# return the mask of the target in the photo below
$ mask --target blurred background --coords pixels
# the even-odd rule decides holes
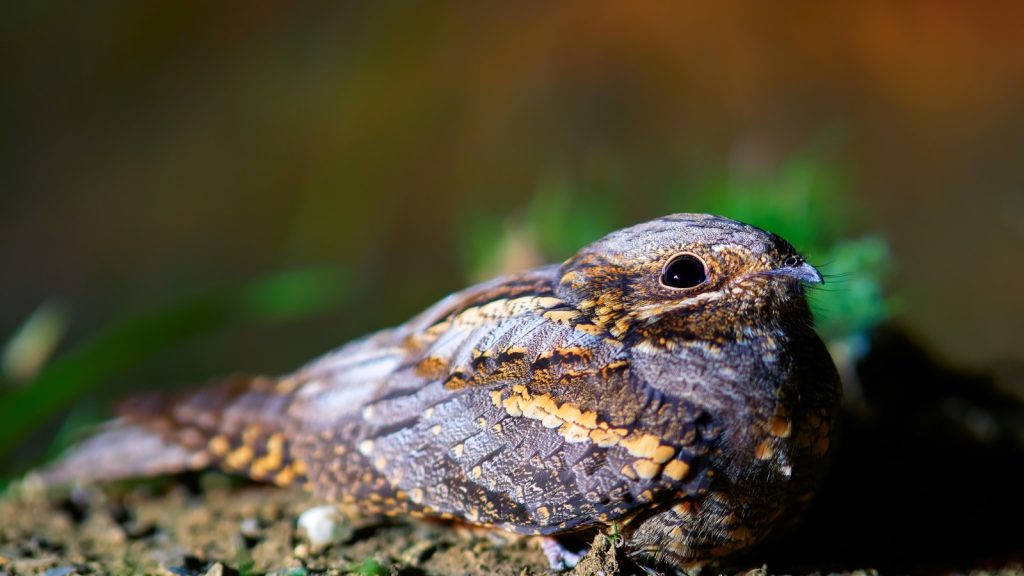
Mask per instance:
[[[575,249],[618,227],[677,211],[714,211],[772,229],[792,241],[830,277],[813,296],[822,329],[838,355],[862,352],[864,336],[880,323],[896,323],[942,365],[1000,371],[1024,361],[1024,266],[1024,51],[1019,43],[1024,4],[920,1],[782,4],[560,2],[555,4],[485,3],[332,3],[325,9],[282,3],[7,2],[0,6],[0,48],[4,61],[0,102],[0,344],[0,471],[21,470],[44,455],[80,426],[108,414],[110,400],[131,391],[196,382],[233,371],[283,373],[355,336],[400,322],[449,292],[489,275],[568,257]]]

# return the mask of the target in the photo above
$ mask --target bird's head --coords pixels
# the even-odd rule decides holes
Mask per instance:
[[[617,231],[585,247],[560,267],[559,296],[577,307],[593,321],[617,338],[637,337],[666,347],[679,338],[712,339],[741,339],[753,327],[766,327],[780,322],[810,324],[811,319],[804,291],[804,283],[822,284],[822,276],[783,238],[755,227],[723,217],[703,214],[674,214]]]

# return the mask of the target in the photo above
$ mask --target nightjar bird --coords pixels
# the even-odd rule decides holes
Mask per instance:
[[[611,233],[564,262],[489,281],[449,296],[407,322],[349,343],[283,377],[234,377],[188,394],[145,396],[123,404],[121,418],[78,446],[43,475],[51,481],[122,478],[214,466],[279,485],[303,485],[328,501],[357,504],[365,513],[449,519],[528,535],[553,536],[589,530],[617,530],[623,551],[639,562],[692,568],[723,559],[786,529],[806,506],[826,466],[835,430],[840,387],[836,368],[813,328],[804,285],[822,283],[822,276],[781,237],[724,217],[678,213]]]

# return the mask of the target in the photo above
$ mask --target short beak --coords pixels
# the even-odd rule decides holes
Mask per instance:
[[[797,279],[804,282],[814,284],[823,284],[824,280],[819,271],[813,266],[806,262],[801,262],[793,266],[783,266],[772,271],[772,275],[783,276]]]

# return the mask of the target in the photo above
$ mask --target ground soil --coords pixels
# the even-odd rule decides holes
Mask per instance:
[[[153,484],[95,487],[62,492],[39,492],[27,487],[13,487],[0,503],[0,573],[64,575],[73,574],[210,574],[269,574],[296,576],[307,574],[483,574],[514,575],[546,573],[548,563],[540,549],[530,539],[516,539],[439,524],[403,522],[386,523],[352,520],[343,527],[340,542],[316,551],[296,528],[296,518],[304,511],[322,503],[304,492],[235,482],[211,472],[196,480],[187,478]]]

